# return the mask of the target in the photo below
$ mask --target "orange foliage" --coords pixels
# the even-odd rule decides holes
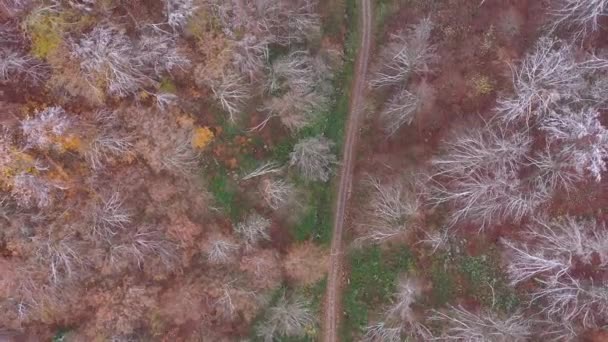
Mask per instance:
[[[191,142],[193,147],[199,149],[203,149],[214,139],[214,134],[209,127],[200,127],[195,129],[192,138],[192,142]]]

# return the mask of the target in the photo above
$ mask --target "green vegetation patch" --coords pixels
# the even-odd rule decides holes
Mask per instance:
[[[519,300],[514,290],[510,287],[501,271],[496,258],[491,255],[483,255],[479,256],[464,256],[459,261],[459,270],[466,280],[466,292],[486,307],[491,307],[499,311],[510,312],[516,308],[519,303]]]
[[[343,340],[352,340],[351,333],[358,333],[367,325],[369,312],[380,308],[385,304],[389,302],[394,293],[397,277],[411,269],[413,265],[413,261],[410,251],[404,247],[400,247],[384,250],[376,246],[354,251],[349,257],[351,270],[349,284],[344,293],[344,304],[345,317],[342,327]]]
[[[27,19],[26,27],[27,31],[31,38],[32,44],[32,53],[36,58],[45,59],[57,50],[62,42],[62,27],[65,23],[61,17],[49,12],[44,12],[42,13],[34,14]]]
[[[227,171],[222,172],[218,172],[215,176],[211,178],[209,189],[218,205],[234,220],[240,218],[242,209],[237,200],[237,192],[236,187],[232,180],[228,177]]]
[[[452,300],[456,291],[455,286],[455,278],[448,268],[448,257],[445,255],[438,255],[433,260],[430,269],[430,278],[432,281],[432,298],[431,302],[436,306],[441,306]]]

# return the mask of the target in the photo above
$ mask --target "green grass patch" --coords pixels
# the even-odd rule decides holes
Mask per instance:
[[[302,217],[298,219],[298,223],[292,228],[292,234],[295,240],[300,241],[312,240],[322,245],[328,246],[331,242],[333,219],[332,211],[334,196],[332,189],[326,184],[316,182],[312,183],[307,183],[297,178],[296,185],[303,191],[309,192],[310,202]]]
[[[178,93],[177,92],[177,88],[176,86],[171,79],[165,77],[163,78],[162,78],[160,83],[159,90],[162,92],[174,94]]]
[[[519,299],[512,288],[508,284],[505,277],[500,270],[497,260],[493,255],[482,255],[480,256],[465,256],[459,259],[459,270],[467,281],[466,292],[486,307],[491,307],[498,311],[509,312],[513,311],[519,304]]]
[[[215,176],[211,178],[209,189],[218,205],[235,221],[241,217],[242,208],[237,201],[237,193],[236,186],[224,170],[224,172],[218,172]]]
[[[361,332],[368,323],[369,311],[381,309],[383,305],[389,302],[394,293],[397,277],[411,269],[413,265],[412,256],[407,248],[401,247],[382,251],[379,247],[375,246],[355,251],[349,257],[351,269],[349,284],[344,293],[344,303],[345,317],[342,327],[342,341],[351,341],[354,334]]]
[[[433,285],[431,302],[436,306],[441,306],[452,300],[456,292],[455,285],[455,280],[452,274],[449,270],[448,263],[449,261],[447,255],[438,255],[433,259],[430,269],[430,276]]]
[[[65,23],[62,17],[59,16],[50,12],[35,13],[26,19],[26,29],[31,38],[32,44],[32,49],[31,53],[36,57],[42,59],[46,59],[57,50],[62,42],[63,26]]]

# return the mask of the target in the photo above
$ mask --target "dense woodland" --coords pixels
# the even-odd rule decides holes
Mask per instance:
[[[318,341],[331,234],[334,183],[340,161],[354,62],[360,38],[357,0],[0,0],[0,341]],[[347,248],[342,300],[341,340],[379,342],[418,341],[605,341],[608,337],[608,165],[608,0],[376,0],[374,4],[374,49],[366,84],[365,123],[360,132],[353,192],[349,204]]]
[[[337,162],[337,144],[323,132],[328,112],[335,106],[339,75],[344,63],[345,7],[327,8],[323,19],[317,1],[225,1],[221,0],[95,1],[1,0],[0,5],[0,211],[0,334],[10,339],[73,341],[217,341],[249,338],[270,341],[281,336],[315,336],[326,256],[315,233],[319,190],[307,190],[328,181]],[[313,218],[307,225],[298,225],[299,221]]]
[[[606,178],[608,151],[607,105],[608,63],[605,26],[608,13],[608,1],[562,0],[540,2],[487,0],[418,3],[385,2],[382,11],[393,13],[379,39],[376,56],[369,77],[371,112],[367,132],[385,138],[367,138],[376,143],[359,165],[360,206],[366,209],[355,218],[354,249],[351,258],[351,282],[346,294],[348,318],[343,338],[370,341],[606,341],[608,320],[608,230],[606,226]],[[366,284],[365,270],[371,271],[387,282],[381,292]],[[393,260],[401,247],[408,249],[401,267]],[[445,76],[450,74],[466,79],[461,83]],[[366,261],[377,257],[380,268]],[[405,18],[409,21],[406,27],[397,23]],[[391,141],[400,146],[391,150]]]

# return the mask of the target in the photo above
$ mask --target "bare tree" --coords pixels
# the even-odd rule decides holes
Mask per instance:
[[[67,188],[58,183],[49,181],[41,177],[23,172],[12,178],[11,194],[16,201],[20,206],[27,207],[35,206],[39,208],[45,208],[50,206],[54,200],[56,190],[64,190]]]
[[[517,284],[533,277],[537,279],[547,279],[554,283],[572,271],[577,262],[590,265],[595,254],[603,265],[608,265],[608,233],[605,226],[594,220],[583,220],[567,216],[557,220],[537,219],[528,229],[526,236],[529,241],[534,241],[533,245],[506,241],[504,243],[512,252],[508,259],[509,265],[507,271],[511,280],[512,284]]]
[[[532,116],[543,116],[549,108],[561,100],[574,99],[579,98],[577,92],[584,87],[583,73],[574,56],[573,47],[564,42],[547,37],[542,37],[538,42],[532,53],[528,54],[518,67],[513,67],[513,80],[515,95],[511,98],[504,98],[499,100],[497,110],[504,121],[510,122],[524,120],[527,124]]]
[[[269,231],[271,224],[271,220],[263,217],[256,213],[254,213],[247,216],[244,221],[237,224],[235,228],[236,233],[240,235],[247,248],[252,248],[260,242],[264,240],[270,240]]]
[[[42,263],[48,263],[50,275],[49,276],[51,282],[57,284],[65,279],[74,277],[78,269],[83,266],[84,262],[83,258],[84,252],[80,247],[80,244],[72,237],[68,236],[61,239],[56,240],[49,237],[36,237],[32,239],[35,245],[35,256],[38,261]]]
[[[433,24],[430,18],[424,18],[417,24],[407,30],[391,36],[391,40],[381,53],[382,65],[381,70],[374,76],[370,82],[371,87],[378,87],[403,84],[409,77],[413,73],[426,73],[430,71],[430,66],[437,58],[436,51],[436,47],[430,43]]]
[[[480,229],[484,229],[489,223],[503,222],[507,220],[518,222],[524,217],[534,211],[537,207],[548,199],[549,195],[542,189],[535,189],[524,184],[515,173],[497,169],[494,173],[474,172],[449,181],[445,185],[432,178],[429,187],[429,201],[436,205],[448,202],[453,209],[450,224],[455,224],[465,218],[469,219],[480,225]]]
[[[209,81],[214,97],[228,114],[231,121],[235,121],[235,116],[242,111],[247,102],[250,98],[250,93],[249,88],[244,79],[235,73],[222,74],[222,78],[218,80],[211,80]]]
[[[575,38],[584,38],[590,32],[597,32],[600,28],[600,19],[608,15],[608,1],[604,0],[560,0],[554,2],[551,14],[553,15],[552,28],[555,29],[562,27],[571,29],[574,34]]]
[[[115,112],[104,110],[100,110],[95,115],[94,124],[95,122],[96,133],[85,153],[86,158],[93,169],[99,169],[103,167],[104,163],[114,158],[129,154],[133,148],[131,137],[119,134],[119,125]]]
[[[238,251],[239,247],[237,244],[230,241],[222,238],[218,238],[211,241],[209,248],[207,252],[207,259],[210,263],[215,264],[222,264],[227,262],[233,258],[235,253]]]
[[[562,107],[561,112],[553,111],[544,118],[539,129],[545,131],[549,140],[559,143],[562,149],[567,149],[570,156],[567,161],[571,166],[581,174],[587,171],[594,177],[598,183],[601,179],[601,174],[607,170],[605,159],[608,158],[608,129],[602,125],[599,119],[599,113],[596,109],[586,108],[578,110],[572,110],[567,107]]]
[[[124,201],[118,192],[112,192],[110,196],[103,197],[99,198],[91,212],[92,226],[92,231],[93,235],[99,236],[107,240],[118,233],[119,230],[125,229],[128,224],[131,223],[132,217],[131,213],[126,209],[124,207]]]
[[[278,179],[267,178],[262,180],[259,187],[262,197],[268,206],[273,209],[276,210],[286,204],[293,194],[295,190],[291,184],[284,180]]]
[[[198,7],[195,5],[193,0],[164,0],[165,6],[165,14],[167,17],[167,22],[172,28],[176,30],[181,29],[186,25],[190,17],[194,14]]]
[[[277,162],[271,161],[272,162],[268,162],[264,163],[255,169],[244,176],[243,175],[242,180],[248,180],[265,175],[278,173],[280,172],[282,168]]]
[[[153,72],[156,78],[165,72],[169,72],[176,67],[186,67],[190,62],[179,53],[176,47],[176,35],[158,29],[153,27],[143,33],[139,40],[133,41],[117,28],[107,25],[102,25],[94,28],[91,32],[84,36],[77,42],[72,42],[72,56],[80,61],[80,67],[91,82],[95,83],[95,77],[101,76],[107,81],[110,94],[122,97],[130,95],[148,85],[154,84],[154,79],[147,74]]]
[[[241,74],[247,76],[250,81],[257,79],[256,75],[262,70],[269,57],[269,46],[272,41],[268,38],[260,38],[251,33],[247,33],[239,40],[234,43],[233,48],[232,63],[235,69]]]
[[[27,118],[21,122],[21,129],[27,142],[28,146],[45,149],[50,148],[58,142],[57,138],[62,136],[68,132],[73,127],[74,123],[63,108],[59,107],[48,107],[42,111],[35,113],[35,117]]]
[[[185,56],[181,54],[177,47],[177,42],[178,36],[174,34],[158,29],[152,28],[146,31],[140,36],[136,46],[131,53],[139,65],[141,65],[140,70],[145,73],[152,72],[158,77],[162,76],[164,73],[168,73],[177,68],[183,69],[191,64]]]
[[[451,178],[457,178],[471,174],[478,171],[486,171],[505,170],[509,172],[518,170],[525,162],[525,157],[530,150],[532,143],[532,137],[526,132],[509,133],[504,127],[487,124],[481,128],[468,130],[462,134],[457,135],[454,139],[443,142],[443,153],[439,156],[433,158],[431,162],[435,169],[435,176],[445,176]]]
[[[7,81],[14,77],[23,75],[28,80],[34,83],[39,82],[46,75],[48,70],[42,62],[37,60],[34,58],[18,52],[7,49],[0,49],[0,81]]]
[[[531,302],[542,301],[542,308],[541,312],[554,319],[562,319],[568,322],[575,322],[580,325],[585,329],[593,328],[597,327],[599,322],[603,322],[608,316],[608,287],[604,284],[596,285],[589,281],[576,279],[570,276],[567,276],[557,280],[539,281],[541,285],[531,292]]]
[[[365,240],[370,240],[376,243],[383,242],[410,230],[415,225],[421,209],[422,203],[413,189],[409,188],[401,183],[397,181],[387,184],[383,184],[377,179],[370,177],[369,183],[373,192],[368,206],[366,212],[366,217],[370,218],[369,222],[363,225],[367,231],[360,239]]]
[[[280,337],[300,337],[305,335],[307,330],[313,327],[315,323],[314,318],[314,314],[310,308],[310,304],[301,298],[294,296],[288,298],[284,293],[278,300],[276,304],[269,309],[264,321],[257,326],[256,332],[258,336],[264,339],[264,341],[271,342]]]
[[[531,323],[520,313],[515,313],[506,318],[500,317],[493,312],[485,311],[474,313],[462,307],[456,307],[450,306],[447,314],[433,309],[434,314],[431,319],[442,323],[445,327],[443,333],[432,340],[451,341],[484,342],[488,341],[499,342],[521,342],[528,341],[531,336]]]
[[[199,154],[192,146],[190,139],[183,137],[177,137],[170,145],[168,149],[162,152],[162,159],[161,163],[163,169],[175,174],[183,176],[190,176],[195,171],[199,164]]]
[[[383,126],[385,133],[389,136],[394,134],[404,125],[410,125],[414,119],[415,116],[421,105],[421,101],[420,97],[408,91],[407,89],[403,88],[393,95],[380,114],[380,120]]]
[[[267,112],[268,118],[256,128],[261,129],[271,117],[279,117],[284,125],[292,131],[296,131],[308,125],[316,118],[316,114],[326,109],[330,101],[331,87],[325,86],[332,77],[332,73],[324,61],[319,58],[313,58],[307,51],[294,51],[286,56],[281,57],[274,61],[269,70],[267,86],[269,92],[276,95],[266,102],[260,110]]]
[[[332,150],[334,143],[326,138],[318,136],[302,139],[295,145],[293,151],[290,155],[291,160],[290,163],[292,166],[296,166],[304,178],[308,180],[327,182],[331,174],[333,165],[337,163],[336,157]]]
[[[166,238],[155,226],[144,225],[139,227],[125,238],[121,243],[111,247],[110,254],[110,264],[116,264],[121,260],[134,260],[137,267],[141,269],[146,261],[150,261],[153,258],[157,258],[166,269],[171,270],[176,266],[179,260],[177,253],[177,246]]]
[[[108,89],[111,94],[123,97],[132,94],[147,84],[151,81],[150,77],[141,72],[142,66],[133,53],[133,42],[124,34],[116,28],[107,25],[103,26],[97,26],[89,33],[83,37],[77,42],[72,42],[72,56],[80,61],[80,67],[93,84],[97,75],[103,76],[108,81]],[[142,51],[139,53],[147,53],[147,51]]]

